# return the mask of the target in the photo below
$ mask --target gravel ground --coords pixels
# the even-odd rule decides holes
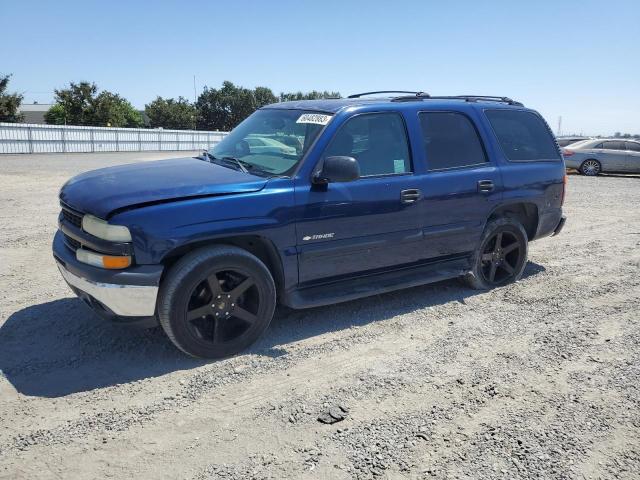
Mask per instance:
[[[449,281],[324,308],[301,311],[279,311],[266,336],[247,353],[224,361],[206,362],[186,358],[173,348],[160,330],[131,330],[102,322],[69,293],[51,258],[50,245],[58,214],[57,191],[69,176],[91,168],[133,161],[130,155],[105,154],[96,156],[0,156],[0,478],[181,478],[188,479],[251,478],[357,478],[640,478],[640,177],[612,176],[593,178],[570,176],[566,208],[568,223],[560,236],[531,243],[529,263],[521,282],[481,294]]]

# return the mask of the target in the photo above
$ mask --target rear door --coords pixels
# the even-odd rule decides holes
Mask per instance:
[[[619,171],[623,172],[628,170],[627,159],[627,152],[623,141],[603,141],[602,148],[598,158],[601,161],[604,171]]]
[[[627,150],[627,163],[629,172],[640,173],[640,143],[636,142],[624,142]]]
[[[485,221],[496,202],[501,197],[502,181],[497,166],[489,161],[486,151],[473,119],[465,113],[454,111],[427,111],[418,113],[427,170],[426,174],[421,176],[421,189],[423,193],[422,211],[425,255],[429,258],[443,257],[470,252],[475,249],[482,233]]]
[[[296,180],[296,201],[299,211],[296,228],[299,264],[299,279],[301,283],[311,283],[414,262],[423,257],[421,222],[419,211],[420,202],[407,194],[420,188],[414,174],[404,119],[399,112],[358,114],[348,119],[338,130],[321,157],[348,156],[356,158],[361,169],[361,178],[351,182],[314,185],[308,177]]]

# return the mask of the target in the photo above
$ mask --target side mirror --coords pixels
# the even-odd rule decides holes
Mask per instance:
[[[313,175],[313,183],[322,184],[340,182],[347,182],[355,180],[360,177],[360,171],[358,162],[355,158],[346,156],[331,156],[324,159],[321,169]]]

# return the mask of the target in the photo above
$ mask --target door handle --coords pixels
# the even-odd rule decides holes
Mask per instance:
[[[401,203],[406,204],[412,204],[418,201],[422,196],[420,189],[408,189],[401,191]]]
[[[492,192],[495,188],[495,186],[492,180],[479,180],[477,184],[479,192],[486,193]]]

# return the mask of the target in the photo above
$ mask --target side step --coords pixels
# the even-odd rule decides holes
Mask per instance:
[[[328,305],[357,299],[369,296],[421,285],[457,277],[470,270],[469,256],[460,258],[450,259],[433,263],[363,276],[310,287],[302,288],[285,293],[283,303],[291,308],[300,309]]]

